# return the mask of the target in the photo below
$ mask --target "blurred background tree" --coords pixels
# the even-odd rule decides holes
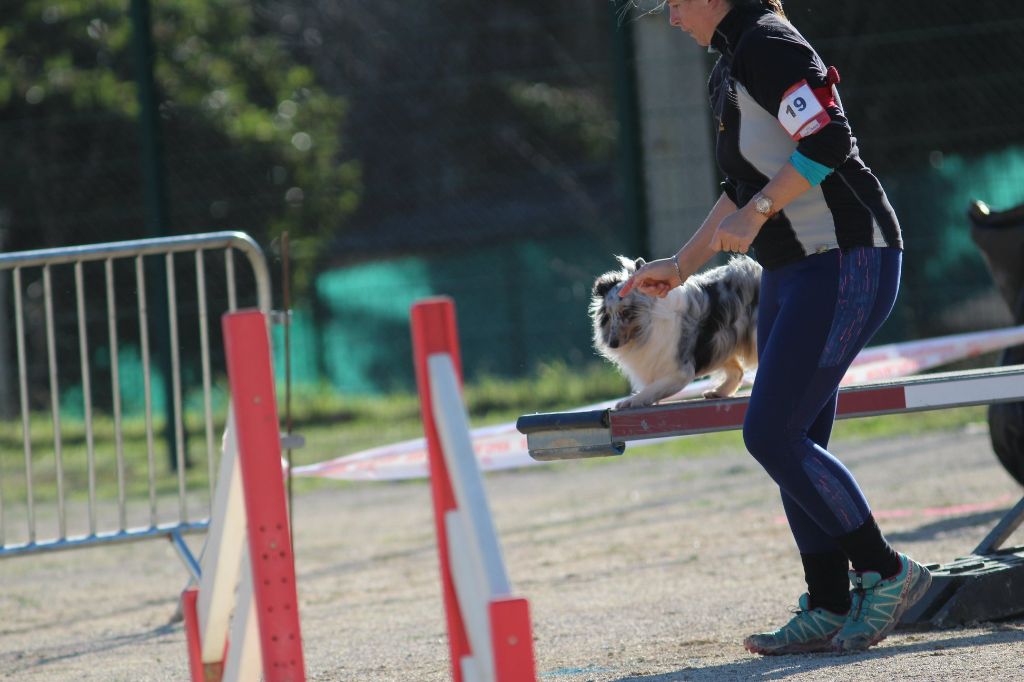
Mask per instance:
[[[265,244],[285,230],[304,243],[296,267],[299,288],[310,281],[315,258],[328,236],[340,231],[359,203],[361,183],[358,163],[344,157],[341,139],[346,108],[344,100],[319,86],[312,70],[281,45],[277,26],[266,24],[247,0],[161,0],[151,6],[157,98],[163,142],[169,234],[239,228]],[[124,0],[94,0],[87,2],[33,0],[0,5],[0,147],[5,153],[0,175],[0,227],[8,230],[7,251],[143,237],[138,115],[137,68],[132,49],[132,23]]]
[[[410,3],[399,0],[150,0],[169,234],[235,229],[250,233],[267,251],[280,231],[289,230],[299,278],[291,326],[295,382],[354,395],[410,388],[408,305],[421,296],[447,293],[458,303],[467,375],[523,376],[552,361],[576,368],[595,362],[586,303],[594,277],[614,265],[614,254],[657,256],[652,225],[682,238],[702,219],[705,201],[687,203],[686,189],[702,186],[716,192],[713,162],[677,154],[710,141],[714,129],[678,115],[692,110],[706,116],[702,86],[683,87],[679,76],[691,67],[700,81],[714,60],[668,24],[663,12],[643,18],[620,12],[622,3],[585,0],[444,0]],[[881,178],[906,230],[907,261],[900,300],[878,343],[1005,325],[1006,314],[966,228],[966,203],[976,196],[1001,209],[1024,200],[1024,119],[1006,114],[1022,96],[1024,5],[997,0],[916,0],[878,5],[786,0],[787,14],[844,77],[840,89],[865,158]],[[147,237],[137,70],[129,8],[144,0],[25,0],[0,4],[0,235],[4,251]],[[676,210],[682,206],[702,213],[696,221]]]

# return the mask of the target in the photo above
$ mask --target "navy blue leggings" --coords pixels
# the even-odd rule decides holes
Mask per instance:
[[[898,292],[902,251],[892,248],[857,248],[846,251],[830,250],[776,270],[763,272],[759,306],[758,335],[759,364],[742,433],[747,448],[781,489],[784,508],[799,550],[805,554],[839,549],[835,539],[860,527],[870,514],[868,503],[850,471],[826,449],[835,417],[838,386],[849,365],[889,315]]]

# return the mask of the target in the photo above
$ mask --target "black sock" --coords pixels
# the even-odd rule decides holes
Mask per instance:
[[[883,580],[898,574],[902,567],[897,554],[884,538],[873,517],[869,515],[868,519],[859,527],[853,531],[836,539],[838,543],[851,562],[854,569],[859,572],[874,571],[880,573]]]
[[[800,553],[804,569],[805,580],[808,586],[809,608],[824,608],[837,613],[846,613],[850,607],[849,580],[848,574],[849,562],[844,552],[839,550],[818,553]]]

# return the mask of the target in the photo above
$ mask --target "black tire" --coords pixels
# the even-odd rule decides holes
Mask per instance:
[[[968,211],[972,237],[983,257],[996,285],[1009,308],[1015,324],[1024,324],[1024,203],[1005,211],[993,212],[982,202],[973,200]],[[1024,486],[1024,401],[990,405],[988,409],[989,430],[992,447],[1000,463],[1017,482]],[[1006,349],[1001,355],[1000,366],[1024,364],[1024,345]]]
[[[991,404],[988,409],[988,419],[991,444],[998,460],[1011,476],[1020,484],[1024,486],[1024,402]],[[1020,364],[1024,364],[1024,346],[1017,346],[1003,351],[1000,364],[1004,366]]]

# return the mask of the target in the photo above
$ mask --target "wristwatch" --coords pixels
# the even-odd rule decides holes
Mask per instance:
[[[770,218],[774,213],[773,205],[773,200],[765,194],[759,192],[752,198],[751,202],[755,211],[766,218]]]

